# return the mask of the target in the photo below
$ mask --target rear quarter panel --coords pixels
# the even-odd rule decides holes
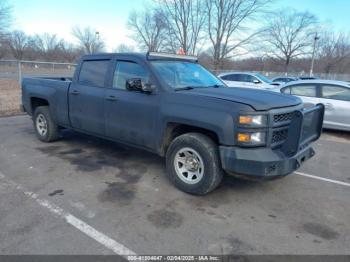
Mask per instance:
[[[46,100],[48,102],[50,111],[52,116],[57,123],[65,126],[69,126],[68,103],[68,92],[70,85],[71,81],[61,81],[45,79],[35,78],[24,78],[22,82],[22,102],[24,107],[30,116],[34,114],[31,102],[33,98],[38,98]]]

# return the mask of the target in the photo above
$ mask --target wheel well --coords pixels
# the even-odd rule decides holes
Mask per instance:
[[[31,109],[33,114],[35,110],[35,109],[40,106],[48,106],[49,104],[47,100],[41,98],[33,97],[31,99]]]
[[[219,140],[218,135],[214,132],[210,130],[194,126],[182,124],[173,123],[169,123],[167,126],[162,145],[161,150],[161,155],[164,156],[169,146],[174,139],[179,136],[188,133],[192,133],[194,132],[203,134],[211,138],[215,143],[219,144]]]

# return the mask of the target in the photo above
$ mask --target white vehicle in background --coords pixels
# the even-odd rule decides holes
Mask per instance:
[[[299,79],[296,77],[290,77],[286,76],[282,76],[280,77],[276,77],[272,79],[272,82],[275,83],[279,83],[280,85],[288,83],[293,81],[297,81]]]
[[[269,79],[263,75],[259,73],[236,72],[235,72],[228,72],[220,74],[219,73],[218,77],[223,80],[228,87],[241,87],[246,88],[265,89],[269,89],[273,88],[277,85],[279,85],[278,83],[274,83]]]
[[[274,91],[297,96],[303,100],[305,107],[312,106],[321,103],[325,105],[324,128],[347,131],[350,131],[350,83],[337,81],[325,80],[304,80],[300,81],[294,81],[280,87],[276,87],[271,91]]]

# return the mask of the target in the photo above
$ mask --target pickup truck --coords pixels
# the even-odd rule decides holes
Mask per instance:
[[[219,79],[199,64],[196,57],[151,52],[146,54],[130,53],[85,55],[81,59],[72,79],[62,78],[23,78],[22,83],[22,99],[23,109],[32,117],[37,137],[44,142],[52,142],[59,138],[61,129],[69,129],[147,150],[164,157],[166,162],[166,173],[171,182],[181,190],[191,194],[203,195],[215,189],[220,183],[225,174],[254,179],[268,179],[282,177],[292,173],[315,154],[311,144],[320,137],[325,107],[321,104],[305,110],[299,98],[269,91],[239,88],[229,88]]]

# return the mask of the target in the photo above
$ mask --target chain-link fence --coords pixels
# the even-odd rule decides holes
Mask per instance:
[[[51,77],[60,76],[69,77],[73,76],[74,71],[76,64],[66,63],[43,62],[37,61],[28,61],[6,60],[0,60],[0,78],[7,78],[20,80],[23,77],[48,77],[53,76]]]
[[[21,94],[20,83],[22,78],[25,77],[72,77],[76,66],[75,64],[32,61],[3,60],[2,60],[0,60],[0,116],[17,114],[21,112],[19,110],[20,106]]]
[[[0,116],[17,114],[20,113],[19,108],[20,107],[21,95],[20,82],[23,77],[72,77],[77,64],[31,61],[4,60],[0,60]],[[350,81],[350,75],[334,74],[315,74],[316,78],[345,81]],[[270,78],[278,77],[287,75],[286,73],[276,72],[259,72]],[[230,72],[233,70],[213,70],[212,72],[217,75],[226,72]],[[288,76],[307,76],[303,71],[299,73],[289,73]]]

